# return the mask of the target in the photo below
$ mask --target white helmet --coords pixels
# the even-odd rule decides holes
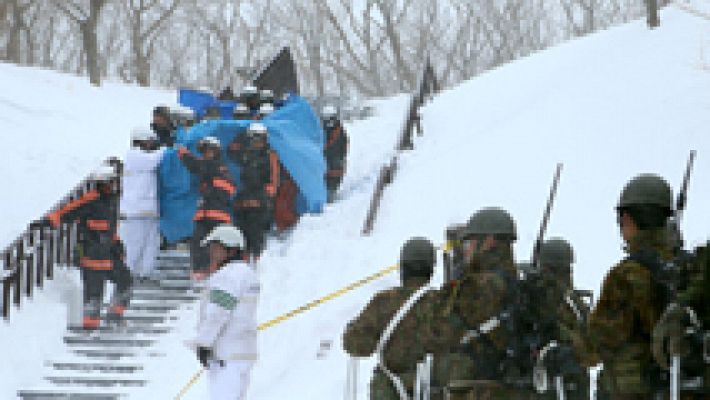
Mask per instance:
[[[113,167],[106,165],[102,165],[97,168],[90,174],[89,179],[96,182],[107,182],[117,177],[117,175]]]
[[[237,228],[228,224],[225,224],[215,227],[206,238],[202,240],[201,245],[203,248],[213,242],[218,242],[228,248],[238,248],[243,249],[245,246],[245,240],[241,231]]]
[[[247,130],[247,133],[251,135],[267,135],[268,131],[267,127],[263,124],[258,122],[255,122],[250,124]]]
[[[141,127],[136,127],[132,129],[131,134],[131,141],[146,141],[157,140],[157,136],[149,127],[139,126]]]
[[[257,87],[252,85],[248,85],[244,87],[243,86],[242,93],[240,93],[244,96],[251,96],[260,95],[260,93]]]
[[[321,114],[323,118],[327,119],[331,118],[336,117],[338,113],[336,107],[335,107],[331,105],[327,105],[322,108]]]
[[[262,116],[267,116],[271,114],[275,111],[273,104],[269,103],[265,103],[260,106],[259,113]]]
[[[207,146],[211,147],[220,148],[221,146],[221,142],[215,137],[211,136],[207,136],[203,138],[197,143],[201,146]]]

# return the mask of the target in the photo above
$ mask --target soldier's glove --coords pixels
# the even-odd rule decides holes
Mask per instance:
[[[203,347],[201,346],[197,348],[197,357],[199,361],[204,368],[208,368],[209,360],[210,362],[213,358],[213,352],[212,348],[208,347]]]
[[[671,303],[666,309],[659,319],[654,327],[652,335],[651,349],[654,359],[660,367],[666,370],[670,369],[670,360],[672,355],[682,355],[685,351],[684,334],[686,327],[690,325],[689,316],[689,311],[684,307],[675,303]]]

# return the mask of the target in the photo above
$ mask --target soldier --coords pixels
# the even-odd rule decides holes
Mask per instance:
[[[348,136],[338,117],[337,110],[332,106],[325,106],[322,111],[323,125],[325,130],[326,136],[324,151],[324,155],[327,165],[326,177],[325,177],[328,194],[328,202],[334,201],[336,193],[343,179],[346,167],[346,163],[348,148]]]
[[[448,384],[449,399],[513,399],[520,394],[514,388],[506,386],[504,382],[511,369],[515,367],[508,358],[516,355],[511,352],[515,332],[511,332],[511,316],[515,302],[515,290],[518,278],[513,259],[513,244],[517,237],[516,224],[506,211],[499,208],[484,208],[472,216],[463,235],[463,253],[465,268],[460,279],[449,286],[449,303],[444,313],[466,332],[450,344]]]
[[[123,245],[117,234],[117,195],[113,182],[117,178],[114,169],[105,165],[93,173],[90,178],[96,187],[78,199],[74,200],[47,216],[47,221],[56,229],[62,222],[78,220],[79,224],[81,276],[84,288],[83,328],[89,330],[100,328],[100,315],[104,291],[105,281],[110,280],[116,285],[107,317],[111,321],[119,321],[123,315],[130,298],[131,275],[123,261],[124,255]]]
[[[233,111],[233,118],[236,120],[251,120],[252,116],[250,111],[248,107],[244,104],[241,103],[236,105]]]
[[[264,89],[260,91],[260,97],[261,105],[268,104],[272,104],[270,105],[274,106],[275,99],[275,96],[273,91],[269,89]]]
[[[428,353],[441,354],[451,336],[441,316],[442,298],[436,289],[425,292],[432,274],[435,261],[435,250],[430,241],[422,238],[413,238],[405,243],[401,251],[400,264],[401,286],[383,291],[374,296],[358,317],[349,323],[343,337],[344,351],[355,357],[368,357],[377,351],[378,347],[383,347],[382,354],[378,354],[381,360],[370,383],[370,400],[378,400],[401,399],[394,381],[399,381],[410,397],[412,395],[416,376],[416,366]],[[391,322],[403,305],[416,294],[422,294],[400,321]],[[383,334],[390,324],[395,324],[391,337],[383,339]],[[438,382],[432,382],[434,387],[434,399],[441,399],[441,391],[436,389]]]
[[[671,188],[665,180],[657,175],[643,174],[632,179],[623,190],[617,208],[617,219],[628,256],[609,271],[604,279],[599,300],[589,319],[587,335],[577,337],[576,347],[585,355],[583,361],[590,367],[601,361],[604,365],[598,380],[598,392],[601,399],[651,399],[668,393],[668,376],[653,359],[651,352],[651,339],[653,328],[669,300],[669,293],[662,280],[662,265],[673,260],[672,249],[666,228],[672,213],[672,197]]]
[[[265,103],[260,106],[256,120],[263,120],[274,112],[274,107],[272,103]]]
[[[209,256],[206,250],[200,246],[200,241],[219,224],[232,224],[231,207],[232,198],[236,193],[236,187],[226,166],[221,158],[222,151],[220,141],[214,137],[205,137],[198,142],[198,150],[204,157],[195,156],[182,146],[178,147],[178,156],[189,171],[200,179],[200,190],[201,198],[194,219],[195,225],[190,247],[190,251],[193,274],[193,278],[200,280],[204,279],[209,272]]]
[[[530,315],[534,320],[535,330],[540,336],[542,345],[547,345],[547,350],[543,352],[544,347],[536,350],[545,357],[538,360],[538,365],[544,366],[548,376],[560,378],[561,387],[565,392],[565,398],[583,400],[589,399],[589,379],[587,370],[582,367],[571,347],[573,334],[584,328],[590,311],[589,306],[582,297],[585,292],[574,290],[572,282],[572,265],[575,261],[572,246],[565,240],[558,237],[545,241],[540,248],[539,261],[540,269],[537,279],[531,277],[530,281],[534,281],[531,301]],[[556,399],[558,394],[555,382],[545,382],[550,389],[535,398],[541,399]]]
[[[245,235],[247,245],[246,249],[248,254],[257,260],[264,248],[265,233],[271,228],[273,204],[279,183],[280,165],[277,154],[268,146],[268,130],[262,123],[252,123],[245,134],[237,136],[234,141],[238,146],[230,146],[229,157],[241,167],[240,189],[234,201],[235,223]]]

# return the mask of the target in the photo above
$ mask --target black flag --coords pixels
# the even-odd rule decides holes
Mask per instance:
[[[257,75],[253,83],[260,89],[268,89],[272,90],[277,98],[287,93],[299,94],[298,78],[296,68],[289,47],[284,47],[273,60],[264,67]]]

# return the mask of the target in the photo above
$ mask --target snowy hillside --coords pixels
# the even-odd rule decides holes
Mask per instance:
[[[99,88],[90,86],[86,78],[42,70],[0,63],[0,81],[3,85],[0,94],[0,135],[4,148],[0,163],[0,178],[5,194],[0,201],[0,249],[4,247],[26,228],[27,223],[41,215],[108,156],[121,156],[129,146],[130,128],[140,124],[148,124],[153,106],[160,103],[173,104],[176,98],[174,91],[147,89],[107,82]]]
[[[352,151],[340,201],[327,207],[323,215],[305,217],[287,241],[271,240],[258,268],[263,288],[258,320],[268,320],[396,262],[401,243],[412,235],[425,235],[440,243],[447,224],[466,221],[473,211],[494,204],[509,209],[519,223],[518,259],[529,258],[556,162],[566,163],[548,233],[569,238],[577,252],[575,278],[579,286],[597,290],[607,269],[623,255],[613,208],[625,182],[641,171],[663,174],[677,189],[690,148],[698,151],[683,228],[690,245],[710,239],[710,73],[699,68],[704,48],[710,48],[710,22],[672,7],[663,11],[661,28],[650,32],[642,20],[571,42],[497,69],[441,94],[423,110],[424,137],[416,140],[416,150],[401,158],[399,175],[385,193],[379,220],[371,237],[359,236],[379,168],[392,155],[407,104],[405,96],[376,103],[376,117],[349,125]],[[346,322],[355,316],[376,291],[397,283],[395,274],[262,332],[259,338],[260,358],[253,373],[249,400],[303,399],[328,400],[343,398],[346,359],[339,339]],[[45,124],[58,120],[74,122],[88,138],[98,126],[115,125],[115,141],[96,141],[96,150],[82,156],[69,147],[36,153],[26,141],[19,141],[12,169],[13,188],[23,179],[34,179],[44,171],[16,173],[13,169],[33,171],[35,157],[60,165],[78,179],[96,161],[126,143],[127,128],[146,119],[153,103],[172,100],[172,94],[146,91],[142,96],[120,86],[98,90],[86,87],[80,93],[107,91],[126,110],[136,107],[136,115],[98,117],[91,112],[73,114],[60,107]],[[185,319],[179,333],[160,346],[168,355],[163,369],[157,369],[144,398],[172,398],[200,366],[181,341],[188,339],[194,318]],[[29,204],[28,196],[3,200],[3,223],[7,213],[28,215],[16,217],[20,228],[44,206]],[[206,382],[202,378],[184,399],[207,399]],[[361,400],[364,397],[372,361],[361,364]],[[48,78],[49,84],[37,84],[37,90],[58,87],[67,92],[69,83]],[[97,95],[91,110],[110,107],[108,96]],[[49,182],[62,194],[71,182]],[[0,74],[7,69],[20,77],[25,71],[0,65]],[[38,136],[48,138],[40,121],[36,125]],[[9,124],[6,110],[0,112],[0,124]],[[332,342],[332,349],[319,352],[322,343]],[[29,94],[30,103],[43,96]],[[0,92],[1,108],[7,96]],[[1,172],[8,175],[5,159]],[[13,339],[6,331],[2,339]]]

